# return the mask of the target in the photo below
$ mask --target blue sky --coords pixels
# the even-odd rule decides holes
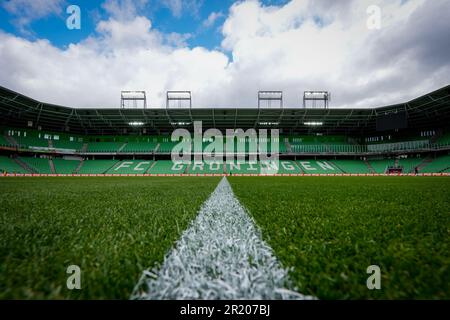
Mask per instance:
[[[59,13],[53,12],[45,16],[32,21],[24,26],[17,23],[17,15],[7,11],[4,5],[0,7],[0,29],[7,32],[30,40],[47,39],[55,46],[63,48],[72,43],[76,43],[96,33],[95,28],[98,21],[108,19],[109,15],[102,5],[104,1],[96,0],[67,0],[61,3]],[[232,4],[236,2],[232,0],[204,0],[195,2],[195,8],[184,7],[181,14],[177,15],[166,5],[160,1],[149,1],[137,14],[147,17],[152,23],[153,28],[165,34],[173,33],[190,34],[185,43],[190,47],[200,46],[210,49],[218,48],[223,38],[220,29]],[[70,30],[65,27],[65,21],[69,15],[65,11],[68,5],[77,5],[81,8],[82,30]],[[261,4],[279,6],[287,3],[289,0],[263,0]],[[205,28],[204,23],[213,12],[219,14],[213,25]]]
[[[164,106],[166,90],[190,90],[193,94],[193,106],[198,107],[254,107],[258,90],[283,90],[284,106],[294,107],[300,106],[302,93],[307,90],[328,90],[333,96],[331,107],[374,107],[403,102],[449,84],[450,62],[450,40],[448,36],[450,4],[448,0],[245,0],[236,1],[225,0],[0,0],[0,85],[45,102],[77,107],[115,107],[119,100],[121,90],[146,90],[150,106]],[[66,26],[68,5],[78,5],[81,10],[81,30],[69,30]],[[379,27],[371,28],[368,23],[379,19]],[[378,10],[378,16],[373,18],[373,6]]]

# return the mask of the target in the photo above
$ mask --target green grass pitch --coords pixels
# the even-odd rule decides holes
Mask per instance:
[[[290,276],[302,293],[311,294],[323,299],[398,299],[411,298],[415,299],[450,298],[450,179],[443,177],[233,177],[228,179],[241,202],[248,210],[262,230],[263,236],[272,247],[284,266],[293,268]],[[368,290],[366,285],[368,265],[379,265],[381,269],[381,290]]]
[[[292,269],[290,274],[294,284],[302,293],[314,295],[322,299],[387,298],[450,298],[450,179],[443,177],[229,177],[233,190],[259,226],[264,237],[284,266]],[[110,298],[127,299],[143,270],[161,262],[168,251],[195,216],[200,206],[212,192],[219,181],[220,177],[67,177],[46,178],[0,178],[0,185],[0,299],[14,298],[33,299],[99,299]],[[82,289],[70,291],[66,287],[66,267],[72,264],[80,265],[82,272]],[[368,290],[366,286],[366,268],[373,264],[381,266],[382,290]]]
[[[125,177],[75,178],[54,177],[50,178],[0,178],[0,185],[0,299],[128,299],[143,270],[163,260],[164,255],[172,246],[195,216],[197,211],[221,179],[216,177],[173,177],[129,178]],[[81,290],[68,290],[66,286],[66,269],[73,263],[81,268]]]

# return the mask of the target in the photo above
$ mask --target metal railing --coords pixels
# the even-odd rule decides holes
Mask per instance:
[[[435,151],[445,149],[450,149],[450,143],[431,143],[427,140],[423,140],[419,141],[411,141],[392,143],[365,145],[329,145],[325,144],[315,145],[301,145],[291,144],[291,149],[293,153],[380,153],[387,152],[410,151]]]

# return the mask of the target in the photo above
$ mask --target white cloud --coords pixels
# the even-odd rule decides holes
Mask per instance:
[[[125,20],[130,20],[134,18],[139,15],[139,10],[142,10],[149,2],[149,0],[106,0],[102,5],[106,12],[108,12],[114,19]]]
[[[146,90],[152,106],[163,106],[165,90],[192,90],[194,106],[204,107],[219,106],[255,107],[257,90],[277,89],[284,90],[285,106],[299,106],[302,91],[312,89],[329,90],[332,94],[332,106],[351,106],[370,107],[400,102],[448,84],[450,45],[447,35],[450,25],[444,14],[450,10],[450,2],[443,0],[424,1],[411,0],[403,4],[398,0],[346,1],[330,2],[325,0],[293,1],[283,6],[264,6],[256,1],[244,1],[233,5],[222,27],[223,36],[222,49],[229,52],[233,58],[231,62],[223,52],[201,48],[187,48],[186,43],[190,34],[163,34],[154,29],[149,18],[139,16],[139,10],[128,1],[108,1],[107,9],[112,14],[108,20],[100,21],[97,26],[97,35],[63,49],[55,48],[47,40],[29,41],[0,31],[0,84],[46,102],[78,107],[117,107],[121,90]],[[383,11],[382,30],[370,32],[366,26],[366,7],[371,4],[378,4]]]
[[[437,29],[433,16],[443,12],[449,12],[450,5],[449,1],[437,1],[412,0],[403,4],[399,1],[382,0],[372,1],[339,1],[331,3],[327,1],[293,1],[281,7],[263,6],[257,1],[247,1],[233,5],[223,28],[224,39],[221,45],[233,55],[233,62],[230,66],[230,72],[235,75],[233,84],[238,88],[247,87],[251,93],[261,89],[280,89],[285,91],[286,105],[299,105],[299,98],[303,90],[322,89],[331,91],[333,95],[332,106],[356,106],[367,107],[400,102],[447,84],[448,78],[443,77],[442,68],[449,71],[450,63],[449,59],[433,69],[420,68],[427,62],[426,57],[414,55],[414,51],[432,45],[419,31],[425,29],[432,30],[445,42],[449,43],[445,29],[449,30],[450,21],[443,19]],[[368,30],[366,24],[368,16],[366,12],[367,6],[377,4],[382,10],[382,29],[378,31]],[[395,44],[406,37],[415,39],[403,47],[397,48],[396,54],[389,57],[383,57],[383,52],[388,52]],[[438,52],[443,56],[450,56],[450,47]],[[428,21],[429,27],[425,23],[417,24],[418,16]],[[324,24],[316,22],[318,16]],[[435,47],[440,41],[434,41]],[[249,98],[246,103],[253,102]]]
[[[165,91],[185,89],[195,92],[217,88],[226,81],[226,73],[228,58],[222,53],[201,48],[188,49],[184,47],[180,48],[164,44],[170,42],[163,35],[152,29],[150,21],[142,16],[130,21],[122,22],[111,18],[98,24],[97,29],[100,37],[90,38],[80,44],[72,44],[65,51],[52,46],[47,40],[31,41],[0,32],[0,60],[2,71],[0,77],[0,84],[7,87],[24,93],[37,99],[57,104],[82,107],[117,107],[121,90],[145,89],[152,105],[162,105]]]
[[[23,32],[28,32],[26,29],[31,22],[35,21],[53,14],[57,15],[61,13],[63,9],[64,0],[7,0],[3,2],[2,6],[8,13],[14,17],[14,22],[19,29]]]
[[[184,34],[174,33],[170,33],[165,36],[165,40],[168,45],[175,47],[186,47],[188,46],[187,41],[192,38],[192,34],[188,33]]]
[[[180,17],[186,12],[193,16],[197,16],[198,12],[200,8],[203,4],[203,0],[161,0],[160,3],[162,6],[167,8],[171,11],[172,15],[179,18]]]
[[[219,19],[225,16],[224,15],[222,12],[212,12],[208,17],[207,19],[203,21],[202,25],[204,26],[202,27],[208,28],[212,27],[216,22]]]

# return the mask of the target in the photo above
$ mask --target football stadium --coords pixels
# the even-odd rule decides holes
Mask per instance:
[[[143,108],[79,109],[47,104],[0,87],[2,126],[1,146],[3,152],[0,170],[7,175],[156,175],[194,176],[203,175],[259,175],[272,165],[266,162],[249,161],[251,143],[259,147],[252,152],[259,154],[262,144],[269,155],[272,148],[276,148],[279,161],[272,175],[382,175],[389,174],[446,176],[450,171],[450,129],[450,85],[416,99],[401,104],[370,109],[296,108],[282,108],[282,92],[258,92],[257,107],[216,109],[187,107]],[[180,142],[171,138],[171,132],[180,127],[194,135],[194,123],[199,121],[205,129],[214,128],[223,131],[222,148],[211,149],[214,154],[231,154],[232,158],[242,156],[243,161],[202,161],[198,162],[194,157],[196,151],[193,139],[189,140],[192,161],[178,163],[171,161],[172,150]],[[269,131],[276,128],[281,134],[272,142],[270,134],[263,140],[249,135],[248,129]],[[231,147],[227,146],[226,131],[230,129],[234,132],[241,130],[248,134],[242,137],[231,136]],[[202,136],[199,152],[216,142]],[[264,107],[260,105],[267,99],[278,101],[279,107]],[[192,99],[181,94],[174,96],[172,92],[167,92],[172,100]]]
[[[3,298],[120,298],[183,299],[297,298],[314,297],[329,299],[356,298],[449,298],[449,272],[448,235],[450,195],[450,85],[402,104],[369,109],[297,108],[270,108],[260,107],[215,109],[195,108],[142,108],[80,109],[46,104],[7,89],[1,88],[1,201],[3,209],[2,235],[4,239],[2,280],[4,284]],[[289,283],[285,283],[283,271],[259,271],[254,275],[225,276],[233,264],[245,269],[245,260],[271,249],[255,248],[256,252],[237,252],[235,258],[240,261],[227,261],[210,275],[220,258],[179,257],[162,265],[165,274],[175,273],[177,277],[159,281],[162,275],[156,272],[145,274],[153,281],[146,284],[151,291],[133,291],[142,271],[159,265],[169,258],[173,245],[197,248],[214,256],[219,248],[209,246],[210,239],[195,240],[199,235],[178,239],[189,226],[204,203],[220,183],[225,176],[236,196],[250,215],[282,266],[289,270]],[[170,154],[179,142],[172,138],[171,131],[180,127],[193,134],[196,121],[207,127],[238,130],[278,128],[280,134],[275,140],[256,138],[259,151],[264,143],[267,152],[277,148],[276,171],[263,170],[274,165],[268,161],[250,162],[250,137],[240,138],[243,152],[238,153],[239,139],[233,136],[232,148],[224,147],[225,153],[231,153],[233,161],[196,161],[194,151],[190,155],[190,161],[173,162]],[[80,266],[86,287],[78,292],[64,289],[66,270],[60,266],[73,262]],[[384,290],[372,291],[366,288],[366,268],[374,263],[387,273],[382,278]],[[225,227],[217,216],[202,223],[203,232],[220,239]],[[269,288],[260,278],[271,272],[284,291],[277,291],[271,279]],[[245,230],[230,230],[231,240],[239,242]],[[215,281],[214,272],[221,282],[205,291],[202,282]],[[234,282],[243,278],[248,282],[247,287],[233,290]],[[200,154],[215,142],[202,137]],[[188,277],[178,268],[190,268]],[[251,225],[253,221],[237,221],[241,225]],[[289,290],[302,292],[303,296],[292,295]],[[207,223],[217,223],[217,232]],[[198,258],[200,267],[190,266]]]
[[[361,66],[364,77],[347,81],[346,72],[335,76],[325,62],[326,76],[314,65],[318,78],[289,74],[273,55],[286,57],[289,47],[275,48],[264,61],[259,55],[250,69],[238,69],[250,61],[241,55],[248,47],[239,43],[230,49],[234,23],[253,19],[260,14],[269,19],[292,19],[292,24],[262,32],[240,41],[253,41],[253,36],[270,40],[301,29],[310,20],[309,33],[329,30],[341,17],[283,16],[293,11],[318,10],[311,1],[291,1],[273,6],[261,1],[241,1],[207,14],[201,28],[207,29],[222,21],[223,53],[206,46],[191,48],[191,35],[168,45],[160,20],[182,19],[167,6],[161,18],[156,11],[142,17],[147,1],[106,0],[97,10],[106,14],[82,37],[59,43],[61,35],[49,35],[38,26],[59,22],[58,12],[46,13],[32,24],[22,21],[17,30],[2,21],[0,27],[0,300],[293,300],[450,300],[450,87],[447,70],[448,57],[432,63],[442,68],[430,75],[419,68],[406,68],[399,62],[408,57],[411,66],[429,66],[410,52],[386,69],[367,70],[368,65]],[[227,97],[232,90],[208,91],[206,83],[213,82],[222,59],[227,61],[222,86],[235,85],[236,97]],[[386,11],[400,20],[422,8],[420,1],[399,2]],[[194,72],[180,72],[184,67],[171,66],[162,71],[151,61],[171,57],[171,63],[192,54],[182,65],[194,64]],[[269,304],[243,304],[241,311],[232,309],[231,314],[256,314],[269,316]],[[191,309],[176,309],[178,315],[213,315],[221,310]],[[263,66],[268,60],[280,79],[264,82]],[[18,16],[13,0],[0,7],[0,15]],[[444,2],[436,1],[424,18],[431,19],[434,12],[443,12]],[[79,63],[72,69],[56,60],[75,61],[80,57],[88,66]],[[146,60],[151,66],[138,63],[138,58],[156,52],[162,55]],[[68,76],[59,78],[64,68],[79,71]],[[423,80],[405,74],[420,70]],[[388,19],[387,30],[401,30]],[[315,63],[314,57],[307,53],[305,65]],[[138,37],[132,28],[143,28],[144,36]],[[213,76],[194,78],[212,69]],[[441,45],[441,51],[448,54],[450,46]],[[245,35],[243,22],[237,35]],[[398,67],[401,76],[390,77]],[[256,78],[244,77],[255,70]],[[397,51],[407,43],[398,41]],[[390,38],[384,34],[372,41]]]

